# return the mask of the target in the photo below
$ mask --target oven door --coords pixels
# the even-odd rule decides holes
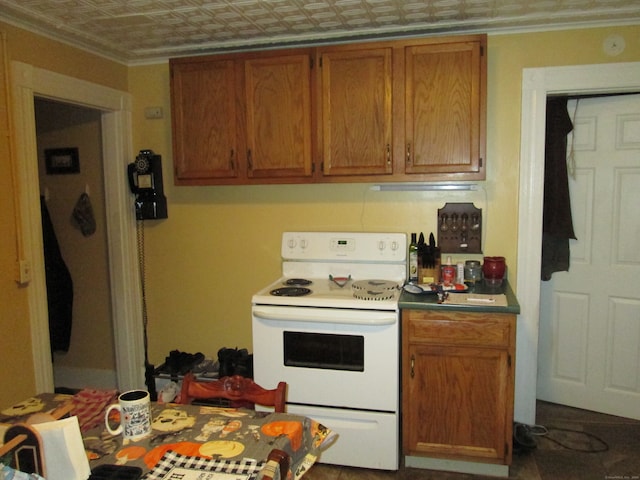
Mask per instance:
[[[256,382],[267,387],[284,380],[288,383],[287,403],[390,412],[398,412],[399,382],[399,332],[397,311],[358,310],[323,308],[254,305],[252,310],[253,324],[253,345],[254,375]]]

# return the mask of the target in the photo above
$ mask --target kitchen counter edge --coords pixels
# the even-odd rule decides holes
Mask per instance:
[[[433,294],[413,294],[403,291],[399,300],[399,309],[456,311],[487,313],[495,313],[520,314],[520,306],[514,293],[508,281],[504,280],[501,286],[493,286],[487,285],[484,281],[470,287],[469,292],[481,294],[505,294],[507,299],[507,306],[465,305],[441,304],[437,303],[437,296]]]

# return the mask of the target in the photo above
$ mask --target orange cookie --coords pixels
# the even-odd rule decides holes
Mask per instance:
[[[302,439],[303,427],[301,422],[297,421],[279,421],[268,423],[262,426],[261,431],[268,436],[277,437],[281,435],[286,435],[290,440],[292,448],[295,452],[299,449],[302,443]]]

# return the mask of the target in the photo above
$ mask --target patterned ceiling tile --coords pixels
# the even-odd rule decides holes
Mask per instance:
[[[339,38],[418,33],[422,34],[470,31],[494,31],[499,29],[540,28],[555,24],[624,24],[640,22],[640,2],[624,0],[287,0],[0,0],[0,18],[19,26],[40,32],[125,63],[160,61],[172,56],[197,54],[232,49],[247,49],[276,44],[304,44]]]

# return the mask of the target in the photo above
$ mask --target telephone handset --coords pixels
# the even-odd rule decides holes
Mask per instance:
[[[157,219],[168,218],[166,199],[163,192],[161,157],[150,150],[141,150],[133,163],[128,165],[128,179],[131,192],[136,194],[135,205],[136,217],[138,220],[149,219]]]

